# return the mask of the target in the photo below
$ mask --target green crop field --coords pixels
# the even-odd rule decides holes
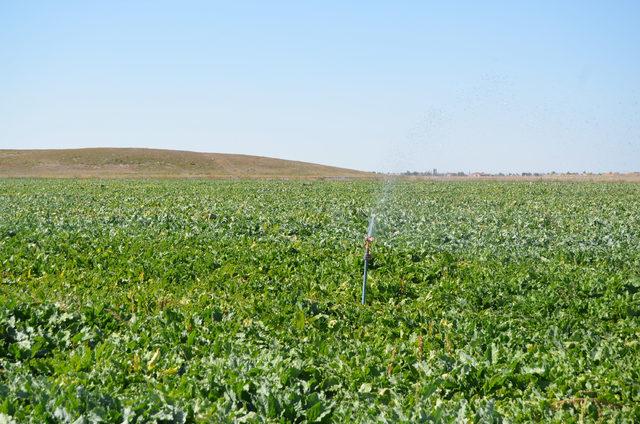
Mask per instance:
[[[640,418],[640,184],[568,182],[399,182],[386,186],[382,182],[0,180],[0,422],[341,422],[464,421],[474,422],[601,421],[639,422]],[[363,239],[372,208],[379,215],[366,306],[360,305]]]

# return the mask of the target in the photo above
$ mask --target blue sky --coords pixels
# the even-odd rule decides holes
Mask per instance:
[[[640,2],[510,2],[492,3],[376,2],[306,1],[302,2],[124,1],[0,1],[0,148],[51,148],[103,146],[150,147],[263,155],[370,170],[395,171],[427,169],[504,172],[541,171],[640,171]]]

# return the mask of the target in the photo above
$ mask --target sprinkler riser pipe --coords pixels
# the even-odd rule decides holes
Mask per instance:
[[[373,234],[375,222],[375,214],[372,214],[369,223],[366,236],[364,246],[365,248],[364,257],[363,278],[361,304],[365,306],[366,300],[366,288],[368,273],[368,266],[371,259],[370,249],[373,242]]]
[[[367,282],[368,264],[368,260],[367,255],[365,255],[364,262],[363,280],[361,301],[362,305],[365,305],[366,299],[366,286]]]
[[[365,249],[364,258],[363,275],[362,294],[361,303],[364,305],[366,301],[366,289],[368,274],[368,268],[369,264],[372,259],[371,253],[370,252],[370,248],[373,241],[373,237],[369,236],[365,238]]]

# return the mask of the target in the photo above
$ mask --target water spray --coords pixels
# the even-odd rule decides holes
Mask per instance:
[[[362,288],[362,296],[361,301],[362,305],[365,305],[366,299],[366,288],[368,272],[368,267],[369,263],[372,259],[370,251],[374,239],[373,234],[375,222],[375,216],[376,215],[372,214],[370,220],[367,232],[364,243],[365,250],[364,255],[363,283]]]

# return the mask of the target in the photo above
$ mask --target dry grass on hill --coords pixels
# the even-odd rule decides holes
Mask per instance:
[[[83,149],[41,150],[0,150],[0,177],[109,178],[359,178],[368,177],[373,174],[354,170],[309,163],[255,156],[139,148],[87,148]]]

